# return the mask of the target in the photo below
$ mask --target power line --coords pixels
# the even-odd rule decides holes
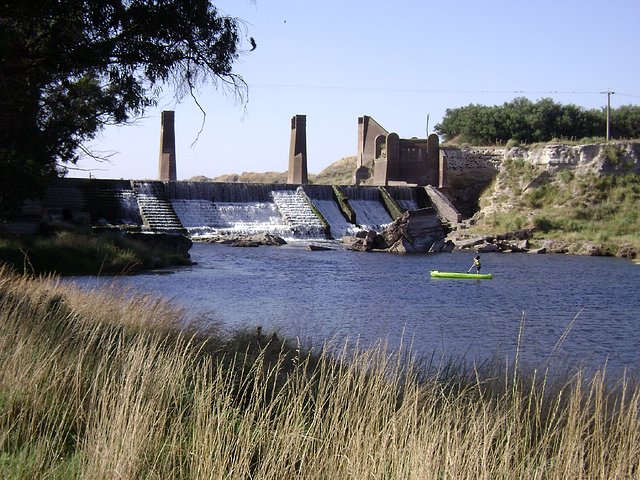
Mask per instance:
[[[594,95],[601,94],[601,91],[559,90],[468,90],[458,89],[418,88],[384,87],[350,86],[328,85],[304,85],[264,83],[257,83],[255,84],[249,84],[249,87],[258,88],[323,90],[340,91],[350,91],[354,92],[361,91],[394,92],[421,93],[483,94],[557,94]],[[631,97],[640,98],[640,95],[618,93],[621,95]]]

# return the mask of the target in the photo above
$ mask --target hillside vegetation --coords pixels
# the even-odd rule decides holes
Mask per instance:
[[[551,172],[517,157],[505,161],[493,183],[480,198],[480,210],[476,215],[472,232],[497,234],[527,228],[534,229],[536,238],[552,239],[562,243],[570,250],[570,245],[579,245],[585,242],[595,242],[601,254],[635,256],[634,252],[640,252],[640,213],[637,208],[640,203],[640,178],[639,174],[622,172],[604,175],[567,169]],[[612,147],[607,152],[609,165],[620,161]],[[620,169],[625,170],[625,165],[616,165]],[[628,248],[628,254],[619,251]]]
[[[309,183],[313,184],[334,185],[346,185],[352,183],[353,174],[356,168],[356,156],[347,156],[333,163],[319,173],[315,174],[309,173]],[[227,174],[211,178],[203,176],[192,177],[189,181],[237,182],[244,183],[267,183],[286,184],[288,175],[288,172],[266,172],[262,173],[252,172],[245,172],[241,174]]]

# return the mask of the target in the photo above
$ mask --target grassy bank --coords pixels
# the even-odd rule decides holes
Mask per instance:
[[[213,329],[183,330],[184,315],[162,301],[106,290],[87,294],[53,279],[35,279],[11,274],[0,269],[0,417],[0,478],[96,479],[121,478],[195,479],[222,478],[236,479],[455,478],[633,478],[640,469],[640,388],[624,380],[611,388],[600,373],[586,379],[578,373],[553,386],[540,374],[521,377],[518,369],[420,371],[405,355],[392,355],[384,349],[306,353],[296,345],[259,331],[225,335]]]
[[[28,236],[0,238],[0,262],[10,265],[17,271],[32,274],[57,273],[63,275],[106,275],[134,273],[138,271],[175,265],[184,265],[189,263],[185,256],[126,237],[118,232],[97,234],[87,230],[64,230],[44,236]]]

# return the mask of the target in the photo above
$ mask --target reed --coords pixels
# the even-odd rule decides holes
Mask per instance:
[[[382,344],[370,349],[350,344],[306,350],[299,345],[256,330],[229,334],[212,328],[208,331],[185,327],[185,314],[163,301],[113,289],[85,293],[52,277],[36,278],[15,275],[0,269],[0,472],[2,478],[104,479],[115,478],[235,479],[454,478],[637,478],[640,466],[640,388],[628,377],[612,383],[603,370],[589,377],[578,371],[552,383],[544,371],[525,374],[521,366],[445,364],[428,368],[414,360],[405,348],[392,352]]]

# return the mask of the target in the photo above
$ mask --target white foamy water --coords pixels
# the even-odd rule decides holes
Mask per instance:
[[[284,220],[273,203],[265,202],[231,203],[216,203],[206,200],[181,200],[173,199],[171,203],[182,224],[192,236],[196,236],[216,234],[249,234],[270,233],[285,237],[293,236],[293,230]]]

